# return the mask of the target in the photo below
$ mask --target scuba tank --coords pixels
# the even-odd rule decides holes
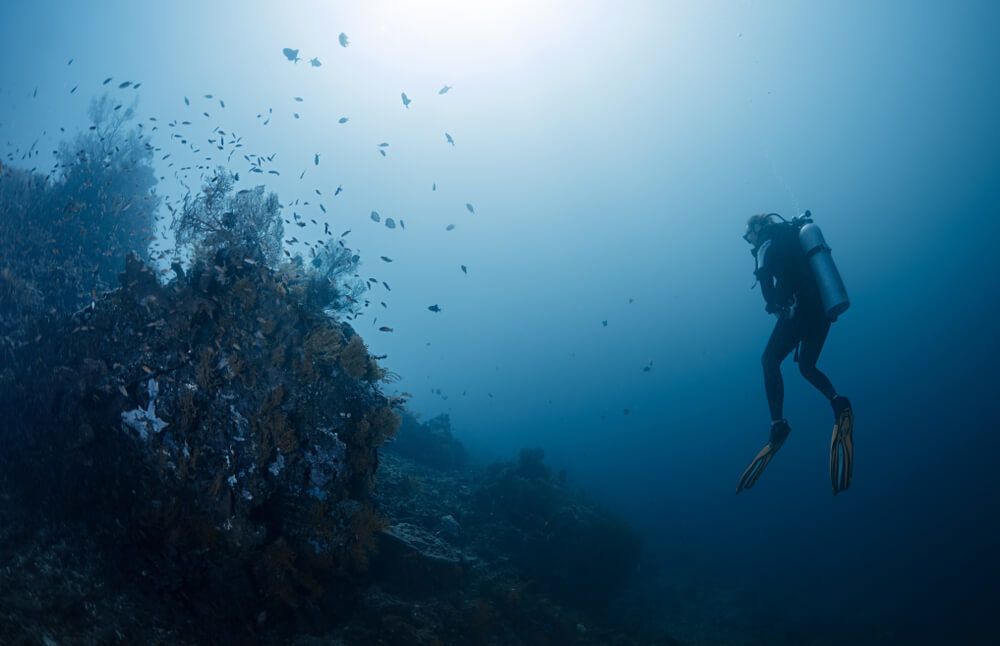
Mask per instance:
[[[825,314],[832,321],[836,321],[839,315],[848,309],[850,304],[845,285],[832,257],[831,249],[826,242],[820,229],[812,220],[810,211],[806,210],[803,214],[793,219],[792,223],[797,226],[799,242],[817,286]]]

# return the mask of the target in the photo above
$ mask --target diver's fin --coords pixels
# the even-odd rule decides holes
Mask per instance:
[[[772,422],[770,440],[758,453],[741,475],[736,492],[738,494],[753,487],[756,483],[773,457],[781,447],[791,430],[786,420]]]
[[[830,450],[830,470],[833,494],[835,495],[849,488],[853,472],[853,425],[854,421],[852,408],[846,397],[838,396],[832,402],[836,418],[832,434]]]

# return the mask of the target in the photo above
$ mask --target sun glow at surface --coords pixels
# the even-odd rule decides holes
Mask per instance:
[[[378,42],[378,55],[384,65],[394,67],[405,76],[420,75],[423,69],[443,70],[461,77],[501,75],[523,68],[542,58],[550,48],[563,45],[566,37],[565,22],[571,15],[569,3],[564,0],[385,0],[359,5],[356,9],[356,22],[368,31],[358,35]]]

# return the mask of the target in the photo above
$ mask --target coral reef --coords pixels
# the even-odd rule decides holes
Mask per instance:
[[[0,395],[0,410],[16,411],[5,436],[13,448],[0,459],[8,487],[21,498],[87,523],[98,543],[128,557],[122,559],[154,577],[159,588],[242,625],[251,624],[259,613],[290,614],[326,595],[349,596],[349,579],[362,569],[381,524],[368,502],[378,462],[377,446],[394,433],[399,419],[376,384],[380,371],[350,327],[316,311],[296,306],[279,273],[233,253],[218,256],[210,267],[198,263],[187,275],[162,286],[148,265],[129,255],[118,288],[65,320],[51,322],[42,338],[13,350],[15,382]],[[333,357],[346,357],[363,371],[337,370]],[[213,600],[228,599],[221,610]]]
[[[387,445],[390,451],[420,463],[440,469],[451,469],[463,467],[469,462],[464,446],[453,437],[450,420],[448,414],[441,414],[423,423],[411,413],[403,410],[399,436]]]

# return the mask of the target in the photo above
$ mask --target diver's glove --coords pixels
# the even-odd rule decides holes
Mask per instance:
[[[741,475],[737,489],[737,494],[754,486],[766,467],[787,438],[791,430],[787,420],[783,419],[772,422],[769,441],[758,453]]]

